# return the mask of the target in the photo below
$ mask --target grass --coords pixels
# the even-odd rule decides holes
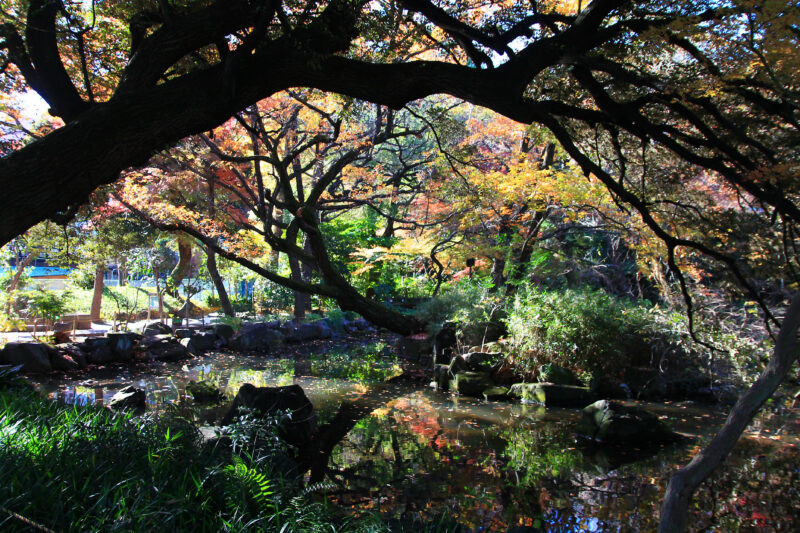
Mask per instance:
[[[130,310],[135,313],[147,311],[149,300],[149,294],[155,294],[155,288],[151,288],[150,292],[143,288],[125,286],[121,287],[105,287],[101,308],[101,315],[105,317],[111,317],[120,311],[125,312]],[[89,314],[94,290],[70,289],[71,299],[69,306],[72,312],[82,314]],[[181,301],[168,295],[164,295],[164,304],[165,308],[179,309],[182,305]],[[110,293],[117,296],[123,304],[119,309]],[[199,303],[195,298],[192,303]]]
[[[0,531],[54,530],[67,531],[381,531],[384,527],[373,519],[349,521],[336,518],[322,503],[314,502],[309,489],[304,489],[296,478],[286,479],[276,472],[276,446],[256,447],[246,445],[252,435],[274,432],[274,425],[252,420],[233,428],[230,438],[204,444],[197,428],[177,407],[162,414],[138,417],[127,414],[116,414],[102,408],[58,405],[22,387],[13,387],[7,370],[0,373],[0,438]]]

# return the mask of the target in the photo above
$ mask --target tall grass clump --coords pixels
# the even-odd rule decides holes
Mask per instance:
[[[531,371],[542,364],[552,363],[588,372],[618,373],[629,365],[658,362],[658,358],[676,347],[679,341],[678,327],[681,320],[644,303],[613,296],[600,290],[584,289],[568,289],[553,291],[528,288],[519,293],[509,311],[507,323],[515,350],[519,355],[518,362]]]
[[[29,389],[5,386],[0,392],[0,515],[0,530],[9,531],[344,531],[370,529],[365,521],[348,523],[336,519],[322,503],[315,503],[303,490],[297,477],[285,478],[276,472],[274,446],[262,451],[256,446],[242,446],[242,430],[235,439],[229,436],[204,444],[196,426],[177,409],[155,416],[138,417],[128,414],[116,414],[102,408],[60,405],[42,398]],[[12,381],[1,375],[0,384],[12,385]],[[274,431],[274,424],[265,426],[266,431]]]

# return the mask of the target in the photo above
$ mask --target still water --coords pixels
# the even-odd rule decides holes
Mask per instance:
[[[656,528],[659,505],[670,473],[687,459],[723,424],[725,413],[715,408],[691,405],[642,404],[692,439],[683,444],[652,449],[587,447],[577,441],[571,431],[579,417],[577,410],[547,409],[530,405],[482,401],[441,393],[415,383],[384,384],[362,379],[331,378],[330,367],[241,355],[211,354],[187,363],[164,364],[136,371],[109,368],[76,378],[45,378],[36,385],[54,399],[75,404],[102,404],[121,388],[132,384],[146,391],[149,407],[156,409],[180,401],[191,403],[184,389],[189,380],[212,380],[230,399],[244,382],[262,386],[300,384],[316,408],[321,422],[346,420],[339,430],[346,434],[330,454],[327,473],[328,489],[324,497],[347,513],[376,513],[398,525],[438,524],[440,532],[459,524],[463,531],[505,531],[520,524],[551,532],[652,531]],[[693,513],[693,531],[800,531],[800,455],[796,446],[800,432],[796,411],[783,405],[760,417],[733,453],[725,468],[699,491]],[[228,409],[226,404],[196,407],[199,422],[214,426]]]

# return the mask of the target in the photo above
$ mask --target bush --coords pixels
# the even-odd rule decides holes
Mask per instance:
[[[444,322],[451,321],[466,324],[477,324],[489,320],[496,319],[503,312],[503,304],[498,298],[490,293],[488,287],[466,281],[455,284],[438,296],[422,304],[416,309],[415,313],[420,319],[438,329]]]
[[[602,291],[585,289],[579,290],[543,291],[529,288],[518,295],[508,316],[507,323],[514,347],[520,352],[519,362],[529,371],[549,362],[587,372],[595,371],[616,374],[628,366],[648,362],[676,345],[679,341],[676,324],[668,322],[671,316],[658,312],[640,303],[612,296]]]
[[[283,480],[273,472],[271,456],[243,450],[243,441],[254,431],[236,427],[236,438],[219,439],[214,445],[203,445],[197,427],[175,408],[157,416],[135,417],[92,406],[83,407],[63,406],[41,398],[32,392],[0,390],[0,497],[5,511],[0,517],[0,529],[7,531],[27,531],[31,529],[26,521],[37,525],[36,530],[52,529],[78,531],[319,531],[353,530],[365,523],[340,524],[319,504],[312,502],[297,483]],[[272,427],[265,427],[254,432],[268,437]]]

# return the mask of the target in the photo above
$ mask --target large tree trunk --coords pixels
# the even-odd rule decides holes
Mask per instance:
[[[225,315],[231,317],[236,316],[222,278],[218,270],[216,262],[216,253],[208,247],[205,249],[207,257],[206,263],[209,274],[216,289],[219,297],[221,307]]]
[[[724,461],[756,414],[786,376],[798,356],[797,332],[800,325],[800,293],[796,293],[793,298],[780,330],[773,354],[765,370],[752,386],[739,399],[731,411],[725,423],[713,440],[691,460],[689,464],[675,473],[670,480],[662,507],[658,533],[679,533],[685,531],[689,503],[696,488]]]
[[[96,268],[95,274],[93,296],[91,305],[90,316],[91,320],[96,321],[100,319],[102,301],[102,297],[104,286],[104,266],[99,264]]]
[[[177,237],[177,241],[179,258],[178,264],[174,268],[170,274],[167,283],[168,291],[172,297],[179,297],[179,287],[183,280],[188,274],[190,269],[192,256],[192,249],[191,240],[185,234],[179,233]]]

